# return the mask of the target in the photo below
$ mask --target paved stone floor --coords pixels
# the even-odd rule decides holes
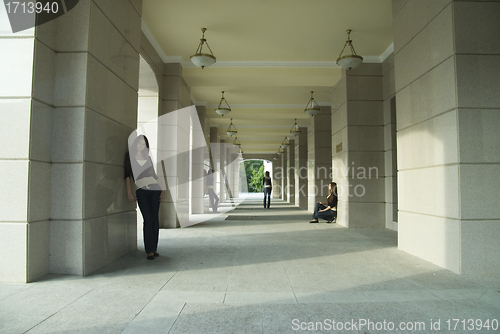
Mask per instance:
[[[86,277],[49,275],[37,282],[28,284],[0,284],[0,333],[276,333],[314,332],[339,333],[472,333],[468,319],[490,320],[500,319],[500,277],[460,276],[398,250],[396,232],[388,230],[346,229],[335,224],[309,224],[310,214],[276,199],[269,210],[261,209],[260,198],[247,199],[235,210],[206,222],[182,229],[161,230],[160,257],[153,261],[147,261],[143,252],[139,250]],[[479,331],[486,334],[500,331],[490,327]],[[400,322],[414,330],[399,330]],[[448,331],[447,319],[459,319],[459,324],[452,320]],[[440,320],[440,330],[430,328]],[[340,325],[349,327],[340,331]],[[334,319],[336,330],[331,329]]]

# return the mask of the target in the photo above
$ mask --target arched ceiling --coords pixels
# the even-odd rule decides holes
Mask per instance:
[[[225,133],[231,117],[238,130],[238,137],[245,153],[256,154],[275,153],[297,117],[300,126],[307,126],[308,116],[303,111],[313,89],[315,100],[321,105],[331,105],[331,90],[343,74],[335,62],[346,40],[346,29],[352,29],[351,38],[357,53],[363,56],[366,62],[381,62],[385,51],[392,45],[392,15],[391,0],[203,0],[144,0],[142,18],[149,31],[156,41],[166,62],[180,62],[183,66],[183,77],[191,88],[191,93],[195,101],[206,106],[212,126],[218,126],[221,137],[229,138]],[[216,64],[203,70],[195,67],[189,62],[189,57],[194,54],[199,43],[202,27],[208,28],[205,36],[217,60]],[[223,117],[216,114],[215,109],[219,102],[222,89],[232,109],[231,113]]]

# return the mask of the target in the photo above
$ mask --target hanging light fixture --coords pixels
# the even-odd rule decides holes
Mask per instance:
[[[281,146],[281,147],[286,148],[290,146],[290,141],[289,143],[288,137],[285,137],[285,138],[282,143]]]
[[[215,110],[219,115],[223,116],[231,112],[231,109],[227,101],[224,97],[224,91],[222,91],[222,96],[219,104],[216,110]]]
[[[216,57],[215,57],[204,36],[205,31],[207,30],[206,28],[202,28],[202,38],[200,39],[200,43],[197,49],[195,54],[190,57],[191,62],[195,65],[195,66],[200,67],[203,69],[215,63],[216,61]],[[203,53],[202,50],[204,43],[207,47],[210,52],[210,54],[206,53]]]
[[[237,134],[237,130],[234,125],[232,121],[232,117],[231,119],[231,122],[226,132],[227,135],[232,136]]]
[[[234,142],[233,141],[233,146],[238,147],[242,146],[241,145],[240,141],[238,139],[236,135]]]
[[[316,101],[314,100],[313,95],[313,91],[311,91],[311,97],[305,108],[304,112],[309,115],[312,116],[314,116],[319,113],[320,109],[320,108]]]
[[[348,37],[346,42],[336,62],[338,65],[347,70],[351,70],[351,69],[355,68],[363,62],[363,57],[357,55],[352,44],[352,40],[350,40],[350,35],[351,31],[349,28],[347,31]],[[351,50],[351,55],[342,56],[343,52],[348,44]]]
[[[290,131],[290,133],[294,136],[298,136],[301,132],[300,128],[299,128],[297,123],[297,119],[295,119],[295,122]]]
[[[283,147],[282,149],[281,145],[277,153],[278,155],[282,155],[284,152]]]

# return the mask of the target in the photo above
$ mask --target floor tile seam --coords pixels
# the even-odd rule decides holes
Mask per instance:
[[[409,282],[417,285],[421,287],[422,287],[423,290],[430,290],[423,284],[425,283],[421,283],[417,281],[411,280],[411,276],[408,278],[406,278]]]
[[[61,311],[65,309],[69,306],[73,304],[91,292],[96,288],[94,286],[94,288],[88,291],[80,296],[74,300],[68,303],[47,317],[30,328],[26,331],[23,333],[26,333],[39,326],[46,321],[51,318],[55,315]]]
[[[370,304],[371,303],[420,303],[445,301],[449,302],[448,300],[432,299],[418,299],[398,298],[380,298],[373,300],[369,299]]]
[[[40,325],[52,317],[57,313],[64,308],[63,306],[63,308],[55,312],[33,326],[27,330],[22,333],[27,333]]]
[[[171,326],[168,330],[167,334],[171,333],[170,332],[174,327],[176,323],[179,318],[179,317],[183,311],[187,303],[188,302],[184,302],[184,303],[181,309],[177,315],[176,319],[174,321]]]
[[[260,312],[261,316],[260,315],[261,329],[261,333],[263,334],[264,332],[264,318],[263,303],[259,303]]]
[[[11,297],[15,295],[32,287],[35,286],[36,282],[35,284],[32,285],[34,286],[28,286],[30,285],[26,284],[27,286],[18,291],[11,293],[6,295],[1,298],[0,297],[0,302],[7,298]],[[0,286],[2,285],[0,282]]]
[[[479,300],[481,300],[486,293],[490,290],[492,289],[486,288],[485,289],[485,290],[481,296],[480,295]]]
[[[490,300],[483,300],[484,294],[478,301],[482,303],[488,304],[489,306],[494,307],[498,309],[500,309],[500,299],[498,300],[498,304],[495,303]],[[496,292],[496,289],[488,289],[488,291],[491,290],[495,290]]]
[[[177,271],[158,289],[158,290],[144,305],[137,314],[136,313],[130,321],[129,324],[135,320],[135,318],[137,318],[147,306],[160,292],[177,273],[179,271]],[[122,332],[125,330],[128,325],[126,325]]]
[[[480,297],[476,298],[447,298],[443,296],[438,295],[435,291],[442,290],[484,290],[482,289],[427,289],[426,291],[430,293],[439,299],[443,301],[448,301],[450,302],[459,300],[476,301],[480,301],[482,297],[487,290],[488,289],[483,289],[485,290],[481,295]]]
[[[226,286],[226,291],[225,289],[224,297],[222,303],[223,304],[225,304],[225,302],[227,295],[229,287],[230,281],[230,279],[231,275],[230,274],[228,282]]]
[[[298,303],[298,300],[295,291],[293,287],[293,285],[288,274],[288,271],[286,269],[282,260],[280,260],[280,263],[284,271],[287,278],[287,280],[294,296],[296,303]]]

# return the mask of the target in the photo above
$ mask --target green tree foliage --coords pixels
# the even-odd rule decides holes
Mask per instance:
[[[264,175],[264,166],[262,160],[250,160],[242,162],[244,163],[240,165],[240,175],[246,177],[248,188],[248,192],[262,192],[262,182]]]
[[[257,171],[254,170],[252,173],[252,178],[250,179],[249,186],[252,190],[251,192],[263,192],[263,184],[262,186],[264,175],[264,165],[260,166],[259,170]]]

